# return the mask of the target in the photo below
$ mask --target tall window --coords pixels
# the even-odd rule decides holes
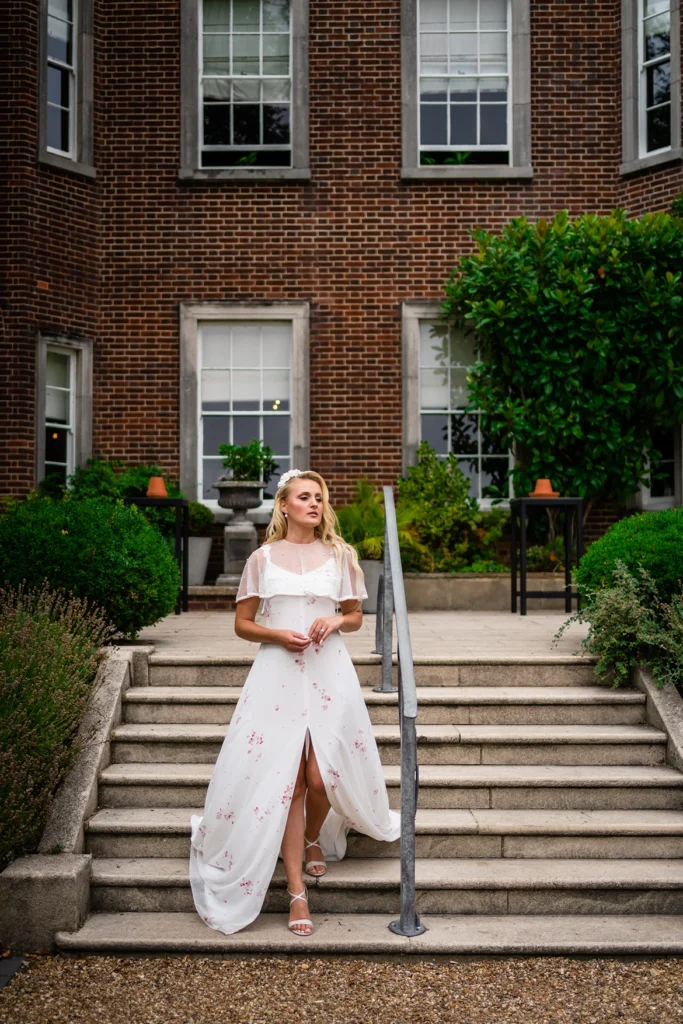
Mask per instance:
[[[641,155],[663,150],[671,146],[672,107],[671,98],[671,21],[670,0],[639,0],[639,98]]]
[[[200,386],[201,400],[199,432],[202,473],[202,498],[206,501],[216,500],[219,494],[212,486],[223,470],[219,447],[220,443],[247,444],[253,439],[260,439],[272,449],[279,468],[264,490],[264,500],[273,498],[280,475],[291,468],[292,449],[291,426],[292,321],[250,322],[217,322],[201,323],[199,343],[201,374]]]
[[[75,467],[75,411],[76,353],[48,347],[46,357],[45,415],[45,457],[44,464],[45,480],[53,483],[66,484],[68,475],[73,474]]]
[[[510,59],[511,45],[509,0],[419,0],[419,149],[421,165],[477,163],[509,164],[511,144]]]
[[[419,361],[420,437],[431,445],[439,455],[444,456],[451,452],[457,456],[461,469],[470,480],[470,493],[485,504],[496,497],[506,499],[513,495],[507,473],[510,463],[510,453],[504,438],[495,438],[482,432],[480,412],[464,412],[468,402],[466,368],[476,361],[473,343],[460,332],[431,321],[419,320]]]
[[[201,60],[202,136],[200,143],[202,167],[292,167],[291,127],[292,47],[290,0],[202,0]]]
[[[49,151],[70,156],[74,150],[76,91],[76,52],[74,28],[76,15],[74,8],[76,0],[48,0],[47,35],[47,103],[46,142]]]

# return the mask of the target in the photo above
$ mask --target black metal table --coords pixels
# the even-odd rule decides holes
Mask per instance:
[[[175,507],[175,544],[174,553],[181,572],[181,586],[176,603],[175,614],[179,614],[183,611],[188,611],[189,542],[189,500],[182,498],[161,498],[141,496],[137,497],[125,497],[123,502],[148,507]]]
[[[520,597],[520,615],[527,615],[527,598],[532,597],[565,597],[565,609],[569,614],[572,610],[572,598],[576,596],[577,610],[580,606],[579,594],[573,595],[571,589],[571,551],[572,547],[571,510],[576,510],[576,539],[577,565],[583,553],[583,499],[576,497],[539,498],[522,497],[510,499],[511,519],[511,612],[517,613],[517,598]],[[527,586],[527,569],[526,565],[527,543],[527,519],[528,509],[534,507],[566,508],[564,531],[565,573],[565,586],[564,590],[540,591],[528,591]],[[519,515],[519,554],[520,588],[517,588],[517,519]]]

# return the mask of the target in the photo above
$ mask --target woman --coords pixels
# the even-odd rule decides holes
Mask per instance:
[[[203,816],[191,815],[190,879],[196,910],[210,927],[229,934],[248,926],[259,914],[280,852],[284,863],[290,898],[289,928],[298,936],[313,932],[301,865],[312,878],[325,874],[326,862],[344,858],[348,828],[390,843],[400,837],[400,813],[390,810],[379,754],[358,678],[340,633],[358,630],[362,624],[361,600],[368,596],[355,550],[339,536],[325,481],[317,472],[293,470],[281,476],[264,544],[248,558],[238,589],[234,631],[243,639],[261,642],[229,725],[208,789]]]

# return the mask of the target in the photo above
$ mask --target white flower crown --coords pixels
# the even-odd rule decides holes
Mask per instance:
[[[278,485],[276,489],[276,493],[284,486],[287,484],[289,480],[295,477],[302,475],[303,471],[297,469],[293,469],[288,471],[281,476]]]

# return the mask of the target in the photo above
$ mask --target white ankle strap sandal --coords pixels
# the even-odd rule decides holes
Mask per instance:
[[[311,919],[307,918],[303,918],[288,922],[288,928],[295,933],[303,936],[312,934],[312,932],[303,932],[297,930],[298,926],[303,925],[310,925],[313,930],[313,923]],[[292,898],[290,901],[290,907],[295,900],[301,899],[307,903],[307,887],[304,885],[304,890],[298,895],[293,894],[288,888],[287,891]]]
[[[327,866],[325,861],[320,861],[312,860],[310,861],[306,861],[304,869],[311,877],[320,877],[326,873]],[[319,839],[320,841],[320,834],[315,841],[308,842],[304,834],[304,840],[305,846],[304,855],[305,857],[305,850],[312,846],[320,846]],[[313,866],[320,866],[326,869],[323,871],[314,873],[309,870]]]

